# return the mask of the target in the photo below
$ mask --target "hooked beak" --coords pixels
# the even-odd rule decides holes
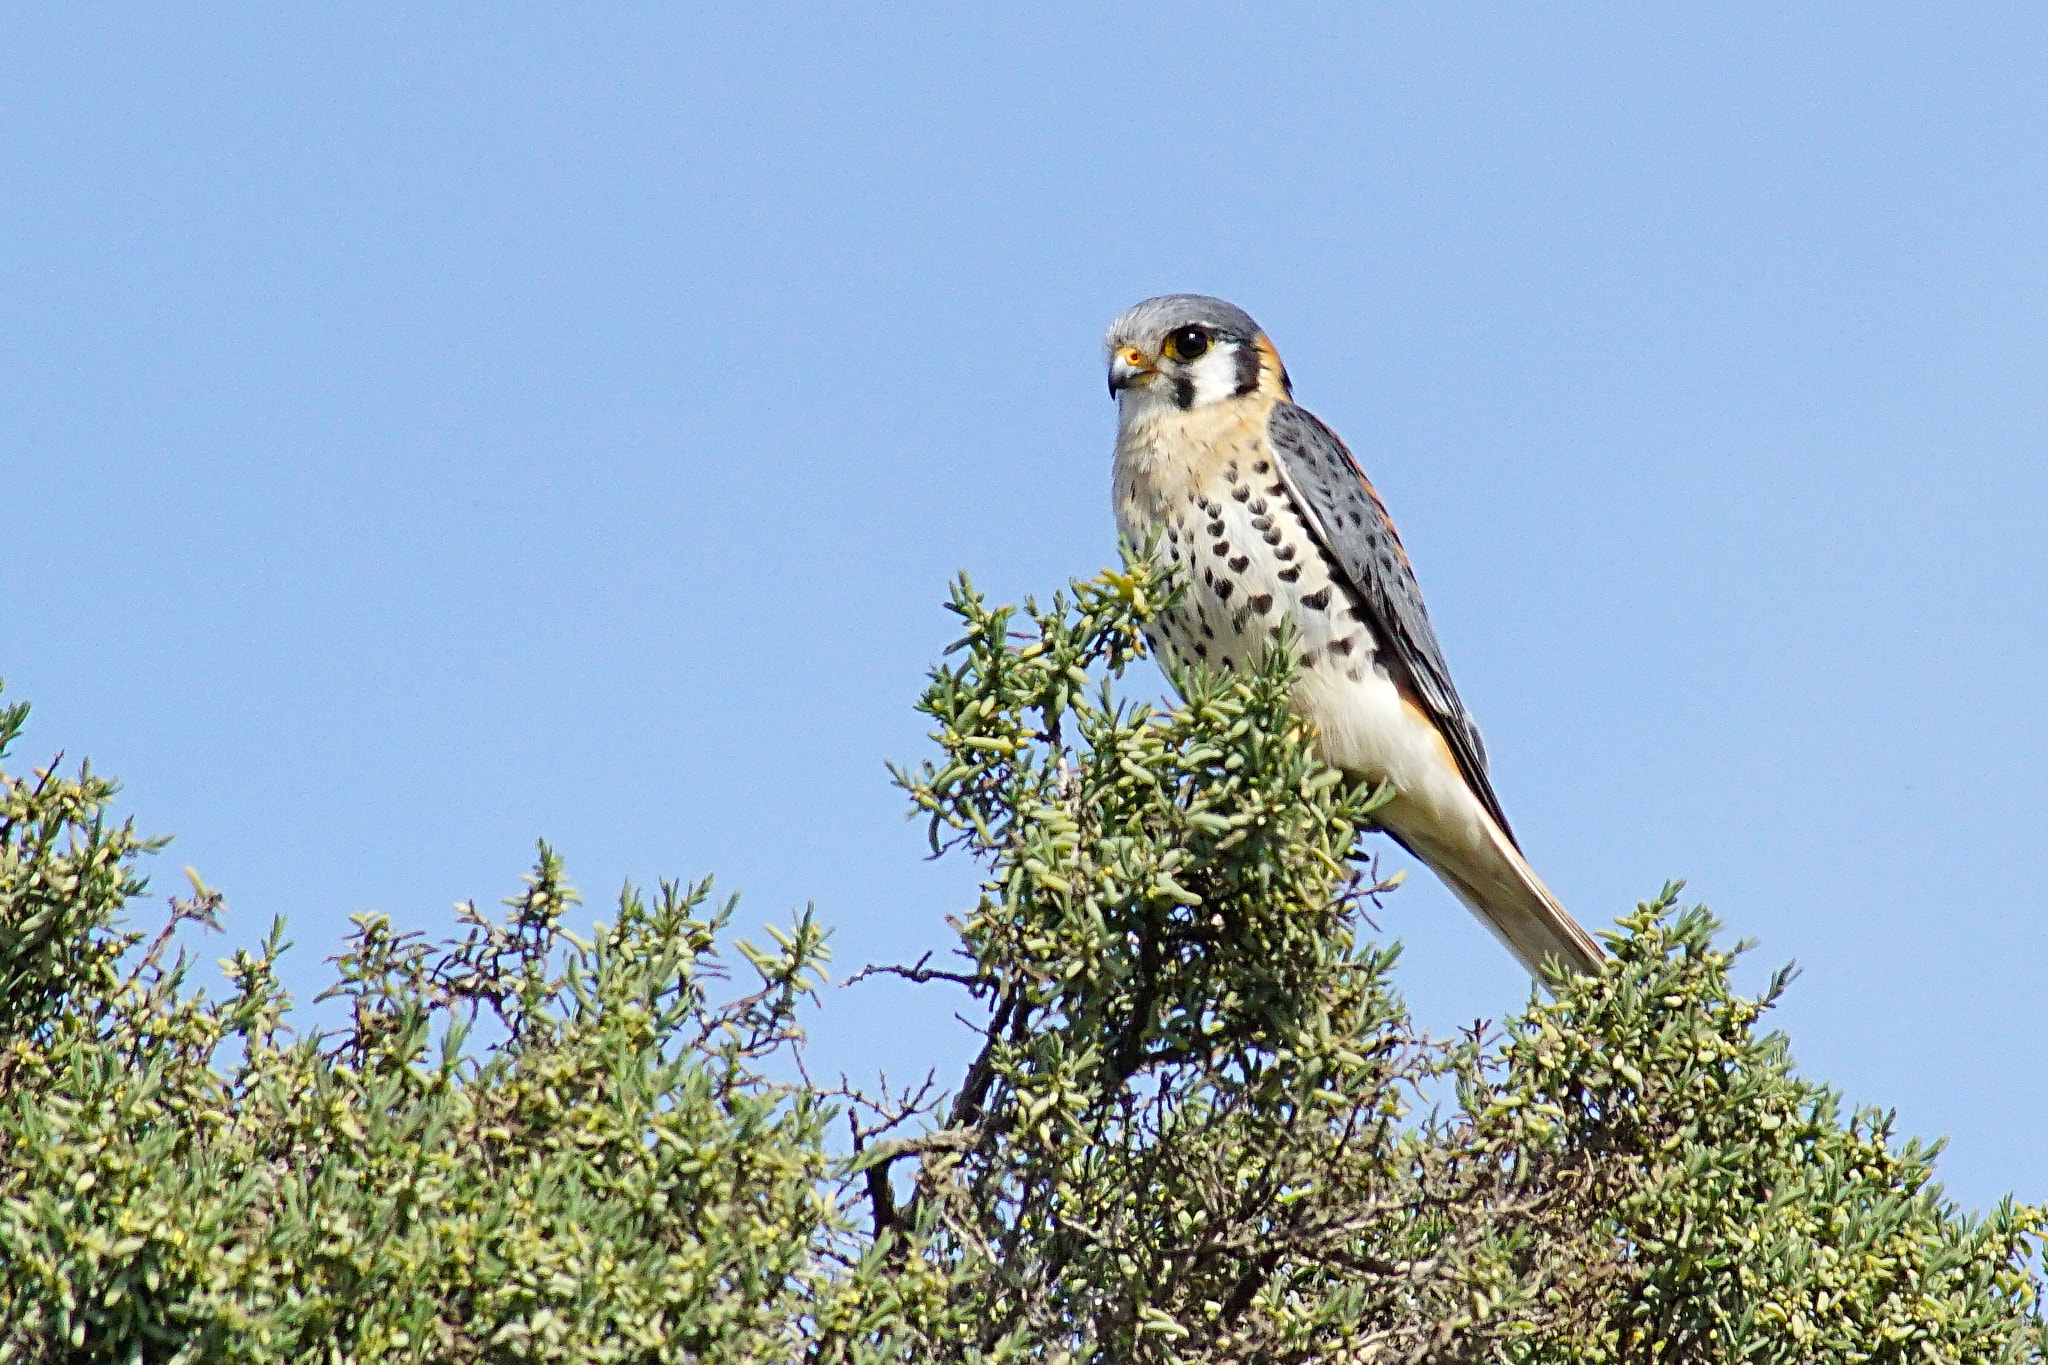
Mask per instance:
[[[1110,397],[1115,398],[1122,389],[1145,383],[1158,373],[1154,365],[1138,347],[1128,346],[1113,354],[1109,365],[1108,386]]]

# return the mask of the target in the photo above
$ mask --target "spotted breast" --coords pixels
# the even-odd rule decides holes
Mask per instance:
[[[1291,617],[1297,629],[1300,671],[1292,693],[1293,708],[1315,726],[1317,749],[1325,761],[1357,778],[1393,786],[1396,796],[1379,816],[1384,823],[1457,829],[1462,837],[1479,838],[1487,819],[1439,731],[1388,669],[1369,609],[1330,555],[1279,468],[1269,429],[1276,400],[1147,412],[1121,429],[1115,466],[1115,498],[1121,532],[1134,544],[1149,545],[1187,584],[1176,609],[1157,618],[1155,645],[1192,664],[1237,668],[1255,659]]]
[[[1272,463],[1259,431],[1266,412],[1239,414],[1252,420],[1218,423],[1199,410],[1127,432],[1119,445],[1115,482],[1120,531],[1140,547],[1157,538],[1156,554],[1187,583],[1177,608],[1156,618],[1154,644],[1191,663],[1228,668],[1248,663],[1279,634],[1282,620],[1295,620],[1304,674],[1319,670],[1356,685],[1377,669],[1375,641],[1362,610],[1337,577],[1335,566],[1311,533],[1307,518]]]

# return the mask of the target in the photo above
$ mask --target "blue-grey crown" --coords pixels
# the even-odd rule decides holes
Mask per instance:
[[[1111,351],[1130,344],[1147,345],[1181,327],[1197,324],[1204,325],[1225,336],[1248,341],[1262,331],[1253,318],[1242,309],[1222,299],[1196,294],[1169,294],[1146,299],[1130,307],[1113,322],[1105,339]]]

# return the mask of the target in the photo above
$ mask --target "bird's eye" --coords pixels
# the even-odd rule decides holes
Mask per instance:
[[[1192,361],[1206,353],[1211,343],[1211,337],[1208,331],[1198,326],[1188,326],[1176,330],[1167,337],[1166,350],[1172,358],[1182,361]]]

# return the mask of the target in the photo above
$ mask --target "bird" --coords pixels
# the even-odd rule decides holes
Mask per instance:
[[[1246,667],[1283,636],[1283,622],[1292,619],[1299,656],[1291,706],[1313,728],[1318,757],[1352,778],[1392,789],[1372,821],[1435,873],[1539,982],[1555,967],[1598,976],[1605,953],[1538,877],[1517,843],[1492,784],[1480,732],[1460,699],[1429,619],[1412,565],[1379,496],[1337,433],[1294,401],[1288,373],[1270,339],[1244,309],[1198,293],[1144,299],[1120,315],[1107,332],[1108,387],[1119,408],[1112,481],[1118,531],[1184,584],[1176,600],[1149,623],[1154,642],[1188,668]]]

